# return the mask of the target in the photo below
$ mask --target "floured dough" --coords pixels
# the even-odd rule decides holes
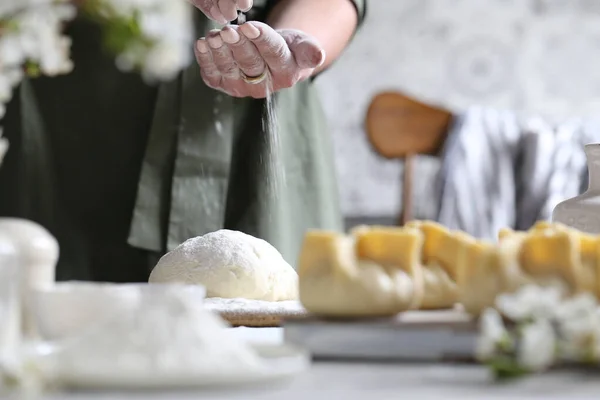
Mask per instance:
[[[220,230],[202,236],[190,239],[169,253],[162,257],[150,275],[149,283],[179,283],[203,285],[207,291],[207,297],[236,298],[243,298],[255,300],[275,301],[294,300],[298,298],[298,275],[275,248],[267,242],[241,232],[228,230]]]
[[[368,317],[394,315],[402,311],[419,307],[423,293],[423,283],[422,270],[419,265],[420,253],[424,237],[417,229],[406,229],[373,227],[356,229],[351,236],[327,232],[309,232],[305,237],[299,263],[300,289],[300,301],[308,311],[317,315],[332,317]]]

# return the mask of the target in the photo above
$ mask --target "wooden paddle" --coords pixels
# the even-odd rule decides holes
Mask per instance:
[[[401,93],[395,92],[382,92],[373,98],[368,109],[366,117],[366,130],[370,143],[379,154],[389,159],[404,159],[404,168],[402,188],[402,208],[398,224],[403,225],[412,219],[412,179],[415,156],[419,154],[437,155],[445,142],[453,114],[446,110],[419,102]]]

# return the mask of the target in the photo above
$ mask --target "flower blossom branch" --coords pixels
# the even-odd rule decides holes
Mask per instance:
[[[117,67],[125,72],[139,72],[147,83],[155,83],[172,79],[192,62],[193,56],[194,31],[190,4],[183,0],[1,0],[0,5],[0,119],[2,119],[15,89],[25,77],[54,76],[70,73],[74,67],[70,53],[71,39],[63,33],[65,25],[80,13],[97,22],[103,32],[105,48],[115,59]],[[7,148],[6,140],[0,138],[0,162]]]
[[[489,365],[497,378],[507,378],[542,372],[557,365],[568,363],[572,364],[597,365],[600,361],[600,308],[594,295],[590,293],[582,293],[572,297],[565,296],[561,289],[553,287],[525,286],[515,293],[499,295],[496,301],[496,306],[485,311],[480,320],[480,336],[477,353],[479,360]]]

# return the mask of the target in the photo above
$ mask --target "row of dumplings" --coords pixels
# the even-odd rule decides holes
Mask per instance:
[[[298,265],[300,301],[310,313],[328,317],[372,317],[393,315],[410,309],[448,309],[460,303],[467,312],[477,315],[486,308],[493,306],[496,296],[501,293],[511,292],[526,284],[552,285],[560,287],[566,295],[582,292],[591,292],[600,298],[600,236],[587,235],[563,225],[539,222],[528,231],[522,232],[505,229],[500,232],[498,243],[478,240],[462,232],[451,231],[434,222],[414,221],[402,227],[360,226],[347,235],[323,231],[308,232],[305,237]]]

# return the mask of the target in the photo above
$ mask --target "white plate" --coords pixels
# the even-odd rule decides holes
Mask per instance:
[[[92,374],[87,371],[72,371],[67,375],[55,377],[60,386],[76,389],[95,390],[177,390],[200,388],[214,388],[246,385],[290,378],[306,370],[310,365],[310,357],[308,353],[297,348],[287,345],[278,346],[252,345],[264,364],[264,368],[252,371],[220,371],[196,373],[190,370],[174,372],[168,375],[161,373],[155,375],[146,373],[133,375],[124,373],[117,368],[110,371],[101,371]]]

